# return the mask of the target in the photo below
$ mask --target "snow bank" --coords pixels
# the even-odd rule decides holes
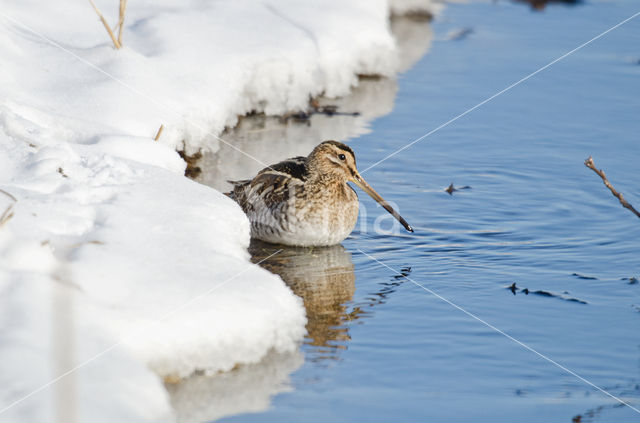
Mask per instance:
[[[206,372],[228,371],[239,363],[258,363],[268,351],[293,352],[304,333],[305,318],[301,303],[277,277],[248,262],[249,225],[242,213],[224,195],[164,169],[184,166],[175,152],[154,143],[147,153],[157,150],[152,162],[165,166],[153,166],[120,157],[111,149],[121,141],[99,141],[91,145],[53,145],[37,149],[4,137],[0,145],[1,157],[14,166],[14,181],[6,181],[1,188],[18,197],[13,216],[0,233],[0,295],[2,299],[0,381],[11,390],[2,390],[3,405],[11,403],[60,374],[117,345],[122,362],[105,354],[72,375],[85,382],[75,390],[82,398],[86,388],[93,392],[77,404],[91,404],[87,417],[99,406],[90,396],[112,387],[117,412],[130,416],[135,410],[140,421],[149,421],[149,409],[136,404],[150,404],[145,396],[164,399],[159,378],[152,378],[146,366],[162,377],[185,377],[200,369]],[[47,406],[54,391],[46,390],[9,411],[37,415],[36,422],[52,419]],[[122,395],[125,376],[135,380],[132,394]],[[107,414],[104,421],[113,421],[114,415]],[[136,147],[125,155],[136,155]],[[55,298],[68,297],[62,304]],[[162,406],[150,409],[155,414]],[[104,385],[102,375],[109,375]]]
[[[60,5],[34,0],[26,0],[3,6],[5,47],[3,57],[11,75],[20,75],[21,96],[11,96],[18,102],[63,118],[66,126],[73,121],[75,141],[101,134],[124,134],[150,138],[162,122],[166,128],[161,141],[172,147],[181,146],[184,139],[190,151],[202,147],[216,149],[214,136],[235,123],[238,116],[255,110],[275,114],[306,108],[310,97],[323,93],[328,96],[345,95],[357,82],[357,74],[393,75],[396,69],[394,43],[388,28],[388,8],[384,0],[320,0],[310,1],[284,0],[259,2],[247,0],[204,2],[153,1],[153,5],[133,0],[128,6],[123,49],[116,51],[90,5]],[[104,13],[114,9],[113,2],[105,0],[97,2]],[[30,29],[52,41],[47,42],[32,33]],[[97,71],[91,66],[96,66],[115,79]],[[64,52],[50,43],[55,43],[68,51]],[[21,69],[33,69],[24,75]]]
[[[172,421],[175,417],[161,378],[176,380],[199,371],[210,374],[257,362],[274,353],[294,358],[306,323],[302,302],[278,278],[248,261],[249,224],[239,207],[221,193],[182,177],[185,166],[175,148],[218,150],[217,136],[239,116],[254,110],[274,114],[306,108],[310,97],[344,95],[358,83],[357,74],[392,75],[402,67],[388,21],[389,7],[385,0],[246,1],[129,2],[122,50],[115,51],[90,5],[18,0],[2,3],[0,26],[0,188],[17,199],[12,216],[0,230],[0,421]],[[107,18],[116,10],[115,1],[96,1]],[[299,365],[295,359],[278,370],[276,380]],[[264,385],[262,401],[283,388]],[[0,192],[0,213],[14,201]],[[151,140],[161,123],[166,127],[158,143]]]

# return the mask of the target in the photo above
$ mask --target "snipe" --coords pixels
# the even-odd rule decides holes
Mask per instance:
[[[252,179],[240,181],[230,181],[234,186],[233,191],[227,194],[239,204],[250,220],[252,237],[268,242],[280,244],[302,246],[324,246],[338,244],[351,233],[357,221],[359,204],[356,192],[346,182],[352,182],[362,189],[394,216],[408,231],[413,232],[411,227],[362,177],[357,170],[354,152],[351,148],[342,143],[334,141],[325,141],[317,146],[307,157],[297,157],[289,159],[263,169]]]

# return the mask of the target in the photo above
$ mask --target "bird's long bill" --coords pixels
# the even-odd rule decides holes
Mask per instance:
[[[373,188],[357,173],[353,176],[353,182],[370,196],[384,208],[402,224],[407,231],[413,232],[412,227],[407,223],[405,219],[396,212]]]

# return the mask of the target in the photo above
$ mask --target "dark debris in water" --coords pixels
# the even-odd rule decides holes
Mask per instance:
[[[455,30],[451,32],[447,35],[447,40],[452,41],[457,41],[462,40],[466,38],[474,32],[473,28],[466,27],[461,29]]]
[[[521,293],[527,295],[535,295],[552,298],[557,298],[565,301],[578,303],[581,304],[588,304],[588,302],[574,297],[569,296],[569,292],[567,290],[561,294],[551,292],[542,290],[530,290],[527,288],[518,288],[515,282],[506,288],[514,294]]]
[[[396,15],[392,13],[392,19],[408,19],[414,22],[431,22],[434,18],[434,14],[428,11],[417,10],[413,10],[404,13],[400,15]]]
[[[471,189],[471,186],[466,185],[461,187],[455,187],[453,183],[453,182],[444,190],[450,195],[452,195],[454,191],[455,192],[460,190],[464,190]]]
[[[584,280],[598,280],[598,278],[593,276],[585,275],[577,273],[572,273],[572,276]],[[639,283],[640,281],[635,277],[622,277],[624,278],[620,278],[620,280],[625,281],[630,285],[635,285]]]
[[[574,276],[580,279],[589,280],[597,280],[598,278],[591,276],[584,275],[576,273],[573,273],[572,276]]]
[[[324,115],[329,117],[338,115],[347,116],[359,116],[360,112],[342,112],[338,111],[338,106],[334,105],[320,105],[318,101],[313,98],[310,102],[309,107],[306,111],[302,111],[287,113],[282,116],[281,119],[285,123],[290,120],[298,122],[308,122],[311,117],[316,114]]]
[[[576,415],[572,419],[572,423],[583,423],[600,421],[604,411],[614,409],[626,407],[628,405],[621,403],[613,403],[599,406],[591,409],[581,414]]]
[[[530,5],[532,10],[541,11],[545,9],[547,5],[554,4],[574,5],[578,5],[582,3],[582,0],[514,0],[518,3],[526,3]]]

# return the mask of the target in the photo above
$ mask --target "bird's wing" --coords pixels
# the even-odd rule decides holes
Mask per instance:
[[[285,174],[292,178],[298,179],[305,182],[307,176],[306,157],[299,156],[292,158],[288,159],[266,168],[262,170],[259,174],[268,172]]]
[[[270,166],[262,170],[251,180],[237,181],[229,181],[234,184],[234,188],[230,196],[236,200],[241,206],[245,212],[249,212],[260,203],[269,209],[273,210],[281,206],[302,187],[307,176],[307,169],[305,164],[306,158],[301,156],[289,159]]]

